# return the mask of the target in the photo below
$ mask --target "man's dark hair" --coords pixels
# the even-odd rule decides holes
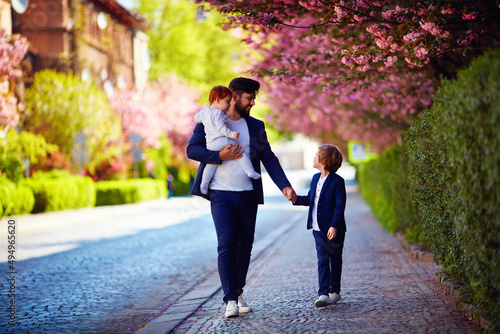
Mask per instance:
[[[255,93],[256,94],[260,88],[260,84],[259,82],[252,79],[241,77],[237,78],[236,78],[231,81],[228,87],[232,92],[236,92],[240,97],[243,93],[251,94]]]

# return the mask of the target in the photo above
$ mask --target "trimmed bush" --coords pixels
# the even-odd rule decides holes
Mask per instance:
[[[443,264],[443,271],[449,273],[453,280],[464,287],[464,293],[477,312],[485,314],[493,324],[487,331],[500,332],[500,253],[500,50],[488,51],[472,63],[467,70],[459,71],[456,81],[443,81],[432,108],[426,111],[422,119],[407,132],[408,150],[411,168],[411,180],[414,190],[414,198],[424,230],[438,261]]]
[[[13,208],[14,204],[12,200],[12,194],[15,188],[14,183],[4,177],[0,176],[0,217],[9,216]]]
[[[33,209],[35,202],[35,198],[33,193],[30,188],[23,185],[18,185],[12,193],[13,208],[12,209],[11,215],[19,215],[26,214],[30,213]]]
[[[401,146],[397,145],[390,149],[378,159],[359,165],[357,172],[358,183],[360,187],[360,191],[366,201],[371,208],[375,216],[380,223],[387,231],[392,233],[397,231],[404,232],[408,239],[414,242],[422,242],[422,235],[418,222],[418,218],[410,196],[407,161],[406,157],[402,151]]]
[[[441,143],[436,142],[434,134],[438,115],[435,109],[424,111],[423,117],[416,121],[405,134],[407,138],[406,145],[406,150],[409,160],[411,191],[412,196],[428,246],[432,249],[435,261],[441,264],[445,264],[444,271],[453,276],[460,276],[459,265],[462,252],[458,244],[453,221],[450,216],[449,206],[451,194],[449,186],[452,180],[451,170],[441,156],[446,150],[445,146]]]
[[[165,181],[161,180],[145,179],[131,179],[129,180],[103,181],[96,183],[96,206],[113,205],[136,203],[144,200],[167,197]]]
[[[31,212],[33,208],[34,204],[34,197],[33,193],[30,188],[20,185],[17,186],[12,182],[6,178],[0,177],[0,217],[6,216],[26,214]]]
[[[61,178],[24,179],[21,184],[28,186],[32,190],[35,197],[35,204],[33,209],[33,213],[54,211],[69,209],[73,209],[85,207],[91,207],[95,205],[95,186],[93,181],[90,177],[72,176]]]

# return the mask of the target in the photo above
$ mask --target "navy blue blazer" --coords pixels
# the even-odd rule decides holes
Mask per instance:
[[[248,125],[250,140],[250,158],[253,166],[256,172],[261,173],[261,161],[271,178],[281,191],[285,188],[291,186],[277,158],[273,152],[267,139],[264,123],[252,117],[246,119]],[[201,193],[200,187],[203,171],[207,163],[214,164],[220,164],[219,151],[211,151],[206,148],[206,142],[204,128],[203,124],[197,124],[194,129],[193,134],[187,147],[187,157],[200,162],[199,168],[191,192],[192,195],[200,196],[210,200],[210,190],[207,195]],[[254,193],[258,204],[263,204],[264,200],[262,182],[262,178],[256,180],[252,179]]]
[[[326,234],[331,226],[332,227],[336,228],[338,233],[346,232],[346,226],[344,214],[346,202],[346,192],[344,179],[335,173],[330,173],[327,177],[323,185],[318,203],[317,214],[318,225],[321,231]],[[309,206],[309,210],[307,224],[307,229],[312,229],[312,209],[313,209],[317,183],[320,177],[321,173],[317,173],[313,177],[311,182],[310,189],[307,196],[299,196],[294,204],[295,205]]]

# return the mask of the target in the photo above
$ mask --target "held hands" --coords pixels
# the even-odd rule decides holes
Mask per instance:
[[[219,152],[219,156],[220,160],[229,160],[240,159],[243,155],[244,151],[242,149],[240,145],[229,144],[220,151]]]
[[[297,200],[297,195],[292,187],[287,187],[283,189],[283,193],[284,195],[289,201],[294,202]]]
[[[330,227],[327,233],[327,238],[330,240],[334,239],[336,237],[337,233],[337,229],[333,227]]]

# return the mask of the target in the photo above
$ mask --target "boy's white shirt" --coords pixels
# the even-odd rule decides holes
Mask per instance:
[[[323,177],[320,175],[316,186],[316,190],[313,209],[312,212],[312,222],[313,230],[317,231],[321,231],[320,230],[317,218],[317,208],[319,201],[319,199],[323,185],[326,180],[327,176]]]
[[[230,130],[227,126],[228,117],[224,112],[219,109],[215,108],[209,106],[204,108],[196,114],[194,118],[197,123],[201,123],[204,125],[206,137],[206,142],[209,143],[213,141],[222,136],[233,139],[235,132]]]

